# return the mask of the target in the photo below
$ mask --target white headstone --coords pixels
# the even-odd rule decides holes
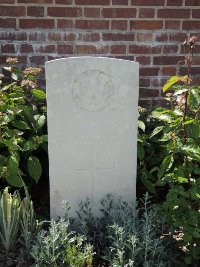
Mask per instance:
[[[50,61],[46,63],[47,99],[49,150],[50,182],[50,196],[51,218],[56,218],[63,215],[63,210],[61,206],[62,200],[66,200],[71,205],[71,211],[70,216],[76,216],[74,211],[78,209],[78,203],[89,197],[92,203],[94,214],[98,215],[97,211],[100,199],[109,193],[117,197],[121,196],[126,200],[131,200],[135,198],[136,186],[137,140],[138,103],[139,75],[139,68],[138,63],[123,60],[99,57],[74,57]]]

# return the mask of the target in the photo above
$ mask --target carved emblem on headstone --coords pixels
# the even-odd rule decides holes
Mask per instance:
[[[110,105],[114,98],[115,90],[114,86],[110,77],[105,73],[101,71],[97,70],[87,70],[78,75],[75,80],[72,87],[72,95],[73,99],[78,106],[88,111],[96,111],[101,110],[105,108]]]

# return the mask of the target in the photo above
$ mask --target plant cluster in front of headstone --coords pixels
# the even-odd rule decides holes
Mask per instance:
[[[69,220],[61,219],[57,222],[52,220],[49,227],[48,231],[42,230],[38,233],[31,249],[30,254],[36,265],[33,266],[54,266],[54,267],[58,266],[81,267],[92,267],[93,255],[93,247],[86,242],[86,238],[84,236],[70,230],[70,225]]]
[[[12,266],[13,262],[17,262],[17,256],[16,256],[19,252],[20,243],[26,248],[30,248],[31,244],[38,229],[38,225],[36,220],[35,213],[33,208],[33,204],[28,193],[27,189],[25,187],[26,196],[22,199],[19,194],[19,191],[15,191],[13,194],[9,193],[9,188],[7,187],[2,191],[0,193],[0,263],[4,263],[7,266]],[[25,258],[25,252],[26,254],[26,262],[28,263],[29,256],[27,250],[23,249],[23,258]]]
[[[41,89],[38,88],[37,76],[41,73],[41,69],[36,67],[27,68],[23,71],[16,67],[17,59],[13,58],[8,58],[7,61],[8,67],[4,67],[0,76],[0,178],[3,183],[16,187],[21,187],[24,183],[28,186],[38,181],[42,173],[42,168],[40,160],[40,155],[42,150],[47,151],[46,113],[45,92]]]
[[[193,35],[189,40],[184,42],[183,47],[187,53],[184,62],[187,66],[187,75],[183,76],[172,76],[163,88],[164,92],[170,91],[166,95],[166,99],[169,104],[167,108],[160,107],[154,110],[151,114],[151,118],[156,120],[158,124],[153,130],[148,140],[155,144],[160,146],[160,151],[158,155],[152,154],[153,161],[160,155],[159,161],[152,169],[148,170],[150,174],[147,178],[148,182],[153,186],[154,192],[156,187],[158,194],[160,190],[158,187],[164,188],[166,193],[166,198],[161,206],[161,208],[167,219],[167,222],[181,232],[183,236],[178,243],[185,253],[184,261],[188,264],[198,264],[200,260],[200,168],[200,85],[192,85],[191,72],[192,62],[195,42],[197,38]]]
[[[123,267],[156,266],[168,266],[168,262],[173,262],[176,256],[175,250],[173,250],[173,258],[171,257],[170,246],[173,247],[174,241],[169,234],[170,232],[162,222],[162,220],[157,211],[151,204],[147,193],[143,200],[143,207],[140,209],[135,201],[130,203],[124,201],[120,198],[116,199],[109,195],[101,200],[101,218],[93,218],[90,200],[80,203],[80,208],[78,213],[81,232],[86,236],[88,240],[94,247],[95,254],[94,258],[95,266]],[[165,236],[166,230],[167,232],[168,236]]]

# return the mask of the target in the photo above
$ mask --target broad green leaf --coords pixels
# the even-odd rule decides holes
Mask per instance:
[[[35,115],[34,117],[37,127],[36,125],[37,129],[38,129],[42,128],[45,124],[46,123],[46,119],[45,115]]]
[[[12,121],[12,125],[15,127],[19,129],[25,130],[30,129],[29,125],[25,122],[24,121],[16,120],[14,121]]]
[[[137,155],[140,161],[142,161],[144,157],[144,149],[142,145],[140,144],[138,144],[137,149]]]
[[[23,150],[25,151],[34,150],[38,148],[39,146],[39,144],[38,143],[33,141],[34,140],[29,140],[25,142],[23,146]]]
[[[199,105],[200,103],[200,87],[192,89],[191,88],[191,92],[198,103]]]
[[[179,177],[181,176],[177,177],[178,182],[181,183],[187,183],[188,181],[188,179],[183,177]]]
[[[2,155],[0,155],[0,166],[3,166],[6,160],[6,157]]]
[[[192,110],[197,110],[198,108],[199,103],[198,100],[194,94],[195,90],[191,90],[188,97],[188,102],[191,109]]]
[[[184,122],[183,121],[183,125],[185,125],[190,124],[194,122],[194,119],[189,119],[191,120],[188,120]]]
[[[163,175],[168,171],[170,171],[168,170],[172,167],[174,160],[174,159],[172,155],[170,155],[166,156],[163,160],[162,163],[158,172],[158,177],[161,178],[162,178]]]
[[[18,75],[12,72],[11,76],[14,81],[17,81],[18,79]]]
[[[38,182],[39,178],[40,178],[42,173],[42,169],[41,164],[38,158],[34,156],[30,156],[32,157],[29,157],[27,165],[28,169],[28,171],[31,177],[37,182]]]
[[[12,154],[9,158],[8,163],[9,170],[15,173],[18,173],[18,170],[20,158],[18,153],[16,152],[12,152]]]
[[[143,121],[139,120],[138,121],[138,126],[144,133],[145,131],[145,125]]]
[[[48,142],[48,135],[46,134],[44,135],[41,136],[41,137],[43,141],[44,142]]]
[[[163,88],[163,92],[165,92],[170,89],[171,86],[176,83],[182,79],[183,78],[178,76],[174,76],[170,78],[164,86]]]
[[[34,97],[40,100],[45,99],[46,99],[46,95],[44,91],[39,89],[33,89],[31,92]]]
[[[48,147],[47,143],[44,143],[40,144],[40,146],[48,155]]]
[[[164,126],[160,126],[156,127],[150,135],[149,138],[151,138],[156,135],[163,130]]]
[[[20,176],[17,174],[13,173],[9,173],[7,177],[6,178],[7,182],[12,186],[17,187],[21,187],[25,184],[24,183],[22,179],[21,176]]]
[[[146,170],[143,170],[141,177],[141,180],[144,185],[148,191],[152,193],[152,194],[156,194],[156,192],[155,188],[153,184],[150,180],[151,174],[146,172]]]
[[[183,240],[188,241],[192,241],[192,234],[190,233],[184,233]]]

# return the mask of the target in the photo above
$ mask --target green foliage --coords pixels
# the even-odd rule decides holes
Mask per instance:
[[[188,75],[181,77],[172,77],[163,88],[164,92],[168,90],[172,92],[167,94],[167,108],[158,108],[151,113],[150,119],[157,121],[150,135],[146,136],[140,132],[140,139],[142,140],[141,145],[146,148],[148,142],[151,142],[153,164],[149,164],[150,160],[143,156],[145,161],[141,162],[141,155],[138,156],[143,173],[146,173],[146,180],[149,182],[144,183],[149,191],[154,193],[151,186],[159,193],[158,186],[162,186],[165,190],[165,198],[160,208],[167,218],[167,222],[183,233],[183,238],[179,241],[179,245],[185,253],[184,261],[188,264],[197,264],[200,259],[200,180],[199,178],[200,170],[200,86],[191,85],[190,71],[192,62],[193,50],[193,46],[189,42],[190,48],[185,60],[188,68]],[[158,145],[159,152],[157,155],[154,144]]]
[[[81,231],[93,245],[97,256],[96,259],[96,266],[99,263],[104,266],[114,267],[149,266],[166,266],[169,259],[168,241],[164,237],[164,229],[162,223],[155,208],[151,206],[147,194],[144,198],[144,206],[143,210],[139,209],[136,202],[129,203],[121,199],[115,200],[109,195],[101,201],[101,209],[102,215],[100,219],[92,217],[91,207],[89,199],[80,203],[80,209],[78,213]]]
[[[16,191],[12,196],[8,191],[8,188],[5,188],[4,191],[0,192],[0,243],[7,254],[10,250],[15,244],[19,235],[19,229],[21,213],[21,200],[19,195]]]
[[[35,182],[37,183],[42,173],[42,166],[39,158],[42,150],[45,149],[45,144],[47,143],[46,126],[45,92],[38,88],[36,76],[42,71],[38,68],[28,68],[23,71],[21,71],[12,65],[17,60],[11,59],[6,60],[10,66],[3,68],[3,70],[6,76],[4,77],[0,74],[1,83],[0,84],[0,149],[0,176],[3,182],[15,187],[22,187],[25,182],[28,186]]]
[[[65,219],[61,219],[56,223],[53,219],[50,223],[49,231],[41,230],[37,235],[33,245],[30,251],[30,253],[36,264],[35,266],[54,266],[54,267],[58,266],[81,267],[86,267],[84,266],[92,267],[92,257],[93,253],[92,250],[92,246],[88,245],[85,241],[84,236],[80,235],[76,235],[75,232],[69,230],[69,221],[63,220]]]

